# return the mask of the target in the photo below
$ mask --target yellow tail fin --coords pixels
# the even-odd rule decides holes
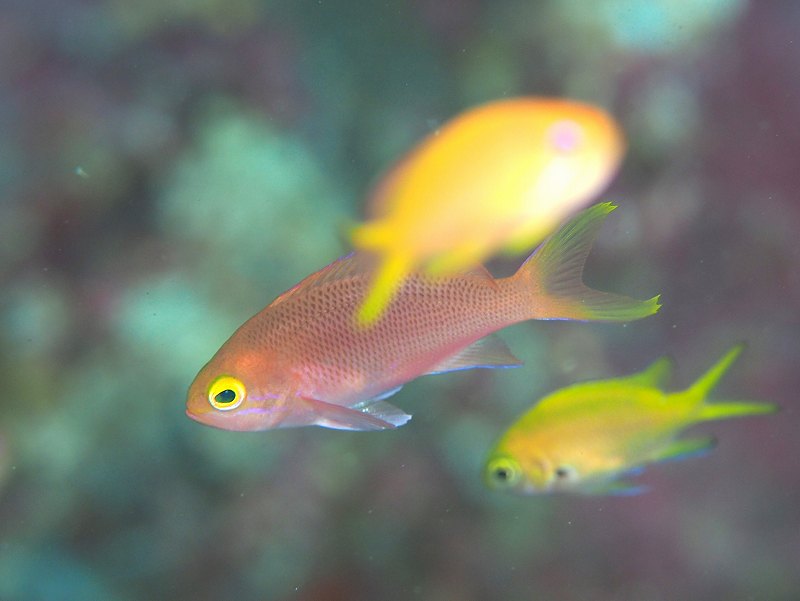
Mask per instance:
[[[722,419],[732,417],[775,413],[779,408],[775,404],[746,401],[728,401],[709,403],[705,402],[706,398],[744,349],[744,344],[740,343],[733,347],[713,366],[688,389],[684,394],[695,402],[699,403],[699,415],[698,419],[706,421]]]
[[[660,307],[658,296],[642,301],[623,296],[602,292],[586,287],[582,281],[582,274],[586,259],[600,227],[605,219],[616,207],[610,203],[599,203],[581,212],[552,235],[525,261],[514,277],[528,279],[534,290],[535,305],[533,319],[566,319],[600,321],[629,321],[644,318],[657,312]]]
[[[703,404],[701,409],[699,419],[705,421],[725,419],[733,417],[768,414],[776,413],[780,409],[777,405],[770,403],[742,401],[728,401]]]

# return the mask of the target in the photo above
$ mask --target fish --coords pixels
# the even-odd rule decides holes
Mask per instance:
[[[542,244],[511,277],[495,279],[483,266],[443,278],[432,278],[423,273],[412,273],[405,281],[383,319],[370,329],[357,328],[353,317],[376,268],[371,257],[357,253],[349,254],[301,281],[243,324],[222,346],[198,374],[188,390],[186,415],[204,424],[228,430],[247,431],[311,425],[348,430],[382,430],[401,426],[411,417],[385,400],[407,382],[420,376],[464,369],[514,367],[521,363],[494,333],[505,326],[531,319],[567,319],[601,321],[630,321],[651,315],[659,309],[658,297],[643,301],[587,288],[582,282],[583,265],[601,224],[615,206],[602,202],[577,215]]]
[[[619,166],[626,145],[617,122],[603,109],[581,102],[556,98],[522,97],[491,102],[462,113],[425,138],[380,179],[367,200],[368,221],[349,230],[354,249],[375,254],[381,259],[371,286],[358,312],[358,322],[369,327],[382,315],[407,274],[420,268],[432,275],[456,273],[480,263],[498,251],[513,253],[528,251],[556,229],[561,222],[590,201],[607,184]]]
[[[728,401],[708,402],[707,396],[743,350],[743,343],[730,349],[714,366],[686,390],[669,393],[663,390],[672,370],[672,361],[664,356],[640,373],[624,377],[580,383],[559,390],[543,398],[507,429],[489,453],[483,469],[484,480],[490,488],[525,494],[565,492],[592,495],[635,495],[648,489],[625,479],[642,472],[648,464],[700,455],[710,451],[716,444],[714,437],[704,436],[678,438],[683,430],[698,423],[735,417],[774,413],[779,407],[770,403],[747,401]]]

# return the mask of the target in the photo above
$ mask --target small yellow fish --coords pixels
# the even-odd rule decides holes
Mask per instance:
[[[568,319],[626,321],[645,317],[658,311],[657,297],[645,302],[589,289],[580,282],[584,262],[601,223],[614,207],[606,202],[585,210],[548,239],[511,277],[496,279],[483,268],[435,279],[414,272],[404,283],[383,319],[369,329],[358,328],[352,318],[372,278],[374,265],[370,257],[356,253],[339,260],[302,281],[241,326],[198,373],[187,395],[187,415],[201,423],[229,430],[263,430],[280,427],[312,425],[355,430],[378,430],[402,425],[411,417],[384,400],[408,381],[425,374],[481,367],[508,367],[520,364],[501,341],[489,335],[507,325],[531,319]]]
[[[355,248],[377,254],[382,260],[368,294],[358,313],[359,324],[370,324],[380,316],[407,274],[421,268],[430,274],[451,274],[480,263],[500,249],[516,253],[531,248],[554,230],[562,220],[581,207],[606,185],[619,165],[624,148],[623,137],[614,119],[601,109],[583,103],[561,99],[525,97],[492,102],[463,113],[425,139],[380,180],[368,202],[368,214],[372,220],[353,229],[351,236]]]
[[[682,430],[699,422],[775,412],[778,406],[766,403],[731,401],[708,403],[705,398],[741,352],[743,345],[734,347],[698,381],[684,392],[666,393],[661,388],[671,373],[671,362],[666,358],[659,359],[643,372],[627,377],[581,383],[560,390],[544,398],[507,430],[490,453],[484,468],[484,479],[491,488],[508,490],[525,494],[553,492],[574,492],[586,494],[635,494],[645,489],[620,480],[621,476],[638,473],[646,464],[698,454],[713,448],[714,439],[710,437],[675,439]]]

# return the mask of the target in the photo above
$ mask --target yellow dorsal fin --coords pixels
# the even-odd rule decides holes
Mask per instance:
[[[620,379],[627,382],[649,387],[662,388],[668,383],[672,373],[673,365],[673,360],[669,357],[661,357],[652,363],[644,370],[638,373]]]

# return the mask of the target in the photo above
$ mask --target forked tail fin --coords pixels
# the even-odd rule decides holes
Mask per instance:
[[[582,274],[586,259],[600,227],[607,215],[617,207],[610,203],[599,203],[581,212],[552,235],[527,259],[513,277],[521,279],[533,288],[533,319],[561,319],[603,321],[629,321],[644,318],[657,312],[660,307],[658,296],[642,301],[623,296],[602,292],[586,287],[582,281]]]
[[[744,344],[738,344],[732,348],[711,368],[688,389],[683,393],[699,407],[698,420],[708,421],[740,416],[775,413],[779,409],[777,405],[769,403],[746,401],[724,401],[708,403],[705,399],[744,349]]]
[[[744,349],[744,344],[741,343],[734,346],[686,391],[689,396],[700,402],[704,400],[717,384],[721,378],[728,370]]]
[[[743,416],[770,414],[775,413],[779,411],[779,407],[771,403],[742,401],[727,401],[721,402],[707,403],[703,405],[699,415],[699,419],[705,421],[717,420]]]

